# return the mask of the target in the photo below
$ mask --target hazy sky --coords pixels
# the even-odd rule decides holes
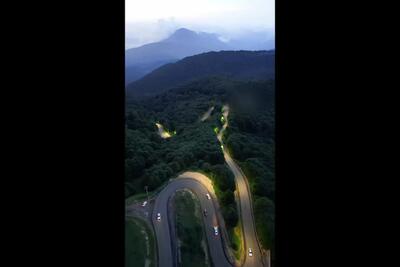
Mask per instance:
[[[193,30],[217,33],[228,39],[236,37],[248,31],[267,31],[274,36],[275,20],[275,0],[125,0],[126,40],[126,48],[138,46],[147,43],[161,40],[166,37],[178,28],[183,27]]]

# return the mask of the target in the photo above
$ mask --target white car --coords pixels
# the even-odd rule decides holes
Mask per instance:
[[[210,201],[211,198],[209,193],[206,194],[207,199],[209,199]]]
[[[214,233],[216,237],[218,234],[218,226],[214,226]]]
[[[248,254],[251,258],[253,255],[253,253],[251,248],[250,247],[248,253],[250,254]]]
[[[157,213],[157,220],[160,221],[161,221],[161,214],[159,213]]]
[[[147,205],[147,201],[144,201],[142,205],[142,207],[145,207]]]

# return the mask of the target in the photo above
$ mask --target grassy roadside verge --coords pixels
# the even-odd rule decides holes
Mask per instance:
[[[147,194],[145,193],[140,193],[133,195],[125,199],[126,206],[128,206],[132,204],[133,202],[138,201],[142,201],[147,200]],[[163,185],[159,187],[161,188],[157,188],[156,190],[149,192],[149,196],[150,200],[152,198],[158,193],[166,186],[164,185]]]
[[[176,193],[174,199],[174,203],[176,211],[176,226],[178,238],[180,245],[180,263],[178,259],[178,266],[187,267],[185,266],[196,267],[211,266],[207,248],[207,242],[205,236],[205,230],[203,226],[202,217],[199,201],[194,195],[194,194],[187,190],[183,190]]]
[[[239,224],[239,225],[233,228],[229,228],[228,231],[228,233],[232,247],[234,256],[235,256],[236,260],[240,261],[243,256],[243,238],[241,228],[242,227],[240,223]]]
[[[149,226],[141,220],[136,218],[128,217],[125,222],[125,267],[140,266],[152,267],[156,267],[155,241],[153,233]]]
[[[147,200],[147,194],[145,193],[137,193],[126,198],[125,201],[125,205],[128,206],[132,204],[133,202],[138,201],[142,201]],[[174,177],[175,178],[171,178],[160,185],[160,186],[153,190],[148,192],[148,196],[150,200],[151,199],[160,192],[168,185],[170,179],[171,180],[176,178]],[[178,176],[182,173],[178,173],[177,176]]]
[[[151,199],[153,198],[159,193],[169,184],[170,180],[174,180],[180,175],[187,171],[180,171],[182,172],[178,172],[175,176],[171,177],[166,181],[165,181],[159,186],[153,190],[148,192],[149,199]],[[129,206],[130,205],[136,201],[143,201],[147,200],[147,194],[145,193],[138,193],[125,198],[125,206]]]

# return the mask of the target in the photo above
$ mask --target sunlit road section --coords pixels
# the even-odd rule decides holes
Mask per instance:
[[[165,130],[163,126],[161,124],[157,123],[156,122],[157,129],[158,127],[158,132],[161,138],[166,139],[166,138],[170,138],[171,136],[171,134],[166,131]]]
[[[241,215],[243,232],[244,236],[245,250],[245,257],[244,266],[263,266],[261,250],[257,239],[254,220],[252,205],[251,194],[246,178],[241,170],[228,153],[225,147],[221,145],[226,163],[227,163],[234,175],[238,191],[240,202],[240,211]],[[222,110],[224,124],[221,130],[218,134],[218,139],[223,145],[222,138],[223,134],[228,125],[229,106],[225,105]],[[252,256],[249,256],[249,248],[253,249],[252,250]]]

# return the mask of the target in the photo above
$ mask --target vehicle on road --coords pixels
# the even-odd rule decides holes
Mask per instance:
[[[206,194],[207,199],[209,199],[210,201],[211,198],[209,193]]]
[[[218,234],[218,226],[214,226],[214,233],[216,237]]]
[[[142,207],[145,207],[147,205],[147,201],[144,201],[142,205]]]
[[[251,258],[253,255],[253,253],[251,248],[249,248],[249,252],[248,253],[250,254],[248,254]]]
[[[207,215],[207,211],[208,210],[204,209],[203,213],[206,218]]]
[[[159,213],[157,213],[157,220],[160,221],[161,221],[161,214]]]

